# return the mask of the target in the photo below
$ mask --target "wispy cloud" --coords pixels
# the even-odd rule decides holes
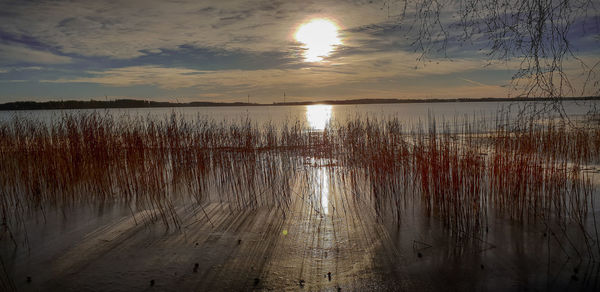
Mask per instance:
[[[58,55],[45,51],[31,49],[20,45],[14,44],[0,44],[0,64],[19,64],[23,63],[36,64],[54,64],[69,63],[73,60],[69,57]]]
[[[95,83],[110,86],[122,87],[140,85],[151,85],[167,89],[174,89],[194,87],[200,88],[213,87],[242,87],[248,89],[258,87],[278,86],[294,84],[309,84],[314,87],[332,85],[343,81],[340,74],[334,71],[325,71],[318,69],[295,69],[289,70],[283,69],[249,70],[231,70],[205,71],[182,68],[174,68],[150,66],[136,66],[109,70],[101,72],[86,72],[93,77],[83,77],[41,81],[52,83]]]
[[[169,67],[149,65],[145,66],[132,66],[101,71],[88,71],[85,77],[74,77],[54,79],[46,79],[41,82],[48,83],[85,83],[116,87],[127,87],[144,85],[173,90],[185,88],[194,88],[219,94],[223,92],[235,93],[269,89],[275,91],[279,88],[293,88],[316,92],[321,88],[344,87],[353,84],[359,84],[364,87],[361,91],[362,97],[373,97],[382,95],[374,88],[390,82],[401,84],[406,80],[417,80],[422,87],[433,75],[443,78],[457,79],[454,75],[463,72],[470,72],[483,69],[483,65],[475,60],[463,60],[459,62],[444,61],[440,60],[437,64],[415,68],[414,61],[415,55],[407,53],[383,53],[366,56],[351,56],[342,58],[339,62],[332,62],[321,65],[300,67],[248,70],[233,69],[219,70],[201,70],[182,67]],[[398,96],[398,92],[391,92],[389,96]],[[487,66],[485,70],[500,70]],[[482,83],[478,84],[473,81],[474,85],[489,86]],[[429,86],[435,87],[436,83]]]
[[[483,84],[483,83],[468,79],[464,78],[458,78],[465,81],[471,84],[478,86],[487,86],[489,85]]]

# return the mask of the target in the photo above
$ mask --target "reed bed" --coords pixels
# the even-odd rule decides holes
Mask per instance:
[[[48,208],[63,209],[89,204],[125,204],[134,213],[139,212],[170,227],[179,228],[181,223],[177,208],[190,205],[201,206],[210,200],[226,204],[231,211],[260,207],[279,208],[285,216],[298,181],[305,185],[299,190],[310,190],[318,177],[305,175],[316,168],[328,172],[341,186],[340,191],[370,206],[379,217],[391,215],[399,221],[403,210],[410,205],[418,204],[428,216],[437,217],[452,234],[476,234],[486,231],[491,216],[505,216],[515,221],[552,223],[563,227],[573,223],[584,232],[590,254],[600,239],[588,223],[598,185],[591,182],[588,170],[600,162],[600,131],[598,127],[572,128],[563,123],[529,124],[512,131],[500,117],[491,128],[474,119],[456,123],[438,122],[430,115],[427,125],[407,129],[397,120],[352,119],[346,122],[333,124],[322,131],[313,131],[298,121],[276,126],[272,124],[257,125],[246,119],[236,122],[219,122],[203,119],[187,120],[174,113],[166,119],[118,117],[105,113],[67,114],[49,123],[16,117],[0,124],[0,203],[3,227],[2,238],[13,237],[13,233],[23,227],[25,219],[34,214],[44,214]]]

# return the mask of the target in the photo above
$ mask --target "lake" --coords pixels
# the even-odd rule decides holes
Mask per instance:
[[[394,290],[423,291],[598,290],[600,237],[596,227],[600,218],[598,180],[600,173],[600,130],[596,126],[576,130],[546,121],[561,112],[552,111],[540,116],[528,131],[493,128],[501,112],[503,122],[517,122],[519,109],[552,107],[544,102],[457,102],[449,103],[114,109],[0,112],[0,210],[5,222],[0,237],[0,288],[5,283],[20,290],[81,291],[93,290],[140,291],[147,289],[188,291],[289,290],[387,291]],[[402,133],[432,120],[469,129],[459,136],[440,128],[430,132]],[[564,113],[577,120],[599,102],[564,102]],[[15,116],[35,120],[9,125],[4,124]],[[144,124],[133,121],[167,121],[175,113],[174,122]],[[279,127],[299,120],[305,127]],[[213,120],[217,123],[193,123],[197,118]],[[491,131],[483,135],[472,129],[480,127]],[[389,123],[366,123],[368,118]],[[334,131],[323,131],[333,122]],[[249,119],[252,124],[234,125]],[[65,123],[56,123],[65,114]],[[100,113],[87,116],[78,113]]]
[[[547,117],[558,116],[558,112],[553,109],[554,104],[547,102],[537,102],[464,102],[430,103],[374,104],[346,105],[272,106],[232,107],[192,107],[170,108],[146,108],[70,110],[12,111],[0,111],[0,121],[5,121],[16,115],[23,117],[47,121],[58,118],[63,114],[77,112],[105,112],[115,116],[119,116],[166,119],[173,113],[180,115],[187,120],[193,120],[199,118],[208,119],[220,122],[239,122],[248,118],[253,122],[259,124],[270,122],[276,126],[289,122],[299,121],[314,129],[322,129],[331,121],[343,123],[349,119],[364,118],[383,120],[397,119],[408,129],[415,126],[420,122],[427,124],[429,115],[436,118],[437,122],[445,121],[451,124],[462,122],[465,118],[492,123],[501,112],[511,121],[515,120],[522,109],[547,109]],[[587,113],[591,108],[600,106],[600,101],[566,101],[561,104],[565,114],[576,119]]]

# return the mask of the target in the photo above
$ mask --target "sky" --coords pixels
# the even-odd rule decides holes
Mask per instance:
[[[517,94],[510,85],[519,63],[519,59],[503,60],[489,60],[486,43],[475,40],[468,44],[450,41],[444,51],[435,51],[424,59],[419,59],[423,52],[411,45],[410,17],[401,17],[403,1],[358,0],[254,1],[135,0],[125,1],[0,1],[0,102],[75,99],[83,100],[128,98],[183,102],[194,101],[245,102],[250,95],[250,102],[266,103],[281,102],[285,92],[286,102],[367,98],[424,98],[505,97]],[[599,58],[599,32],[577,34],[572,41],[578,56],[593,63]],[[327,40],[319,40],[319,36],[327,27],[311,31],[299,38],[298,30],[316,19],[324,20],[338,29],[323,35]],[[315,58],[307,57],[317,45],[331,50]],[[575,70],[578,65],[574,60],[567,62],[566,69]],[[316,44],[307,44],[313,36],[317,35]]]

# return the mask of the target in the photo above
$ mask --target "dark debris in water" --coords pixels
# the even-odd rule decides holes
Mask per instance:
[[[578,281],[578,279],[577,275],[573,274],[571,277],[572,280],[574,281]]]

